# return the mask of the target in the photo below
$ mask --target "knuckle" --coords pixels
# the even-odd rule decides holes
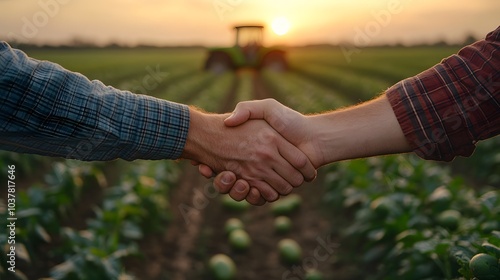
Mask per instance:
[[[279,104],[278,103],[278,101],[276,99],[272,98],[268,98],[263,101],[265,101],[273,105]]]
[[[301,169],[305,168],[307,165],[309,161],[309,160],[305,154],[300,153],[296,155],[295,163],[296,167],[296,168]]]
[[[263,162],[268,162],[274,159],[275,157],[274,153],[269,149],[266,148],[268,147],[264,147],[261,149],[257,150],[255,154],[256,154],[257,159]]]
[[[277,133],[270,128],[263,128],[265,129],[261,129],[259,135],[258,133],[257,141],[265,145],[275,143],[277,143],[278,139],[278,137]]]

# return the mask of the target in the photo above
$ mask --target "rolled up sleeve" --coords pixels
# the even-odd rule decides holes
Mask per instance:
[[[416,154],[425,159],[444,161],[451,161],[457,156],[470,156],[473,152],[477,142],[500,134],[500,26],[484,39],[461,49],[456,55],[452,55],[433,67],[413,77],[404,80],[389,88],[386,93],[405,136]]]

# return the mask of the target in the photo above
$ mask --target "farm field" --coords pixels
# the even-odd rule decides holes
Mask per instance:
[[[16,179],[17,246],[16,275],[19,279],[34,279],[50,277],[54,279],[216,279],[209,267],[210,257],[224,253],[234,261],[238,279],[473,279],[468,262],[476,254],[485,253],[500,259],[500,252],[494,250],[500,243],[500,137],[481,142],[472,157],[447,163],[427,162],[412,155],[389,156],[335,163],[320,169],[317,180],[295,190],[293,195],[281,201],[259,207],[228,201],[226,196],[215,194],[210,181],[197,174],[197,169],[188,163],[169,161],[138,161],[86,162],[0,152],[2,179],[13,173]],[[196,106],[211,112],[230,112],[239,101],[271,97],[303,113],[321,112],[369,100],[396,82],[428,68],[459,49],[455,47],[367,48],[346,57],[340,48],[290,48],[288,55],[291,70],[281,72],[244,70],[216,75],[201,70],[206,53],[204,49],[105,49],[71,50],[30,49],[26,51],[32,57],[57,62],[66,68],[118,88]],[[252,244],[247,248],[235,248],[227,232],[226,223],[231,217],[241,220]],[[294,239],[302,250],[298,256],[283,260],[277,245],[283,239]],[[7,228],[7,191],[4,187],[1,191],[0,227]],[[8,249],[0,255],[0,276],[8,275]],[[291,221],[289,228],[276,230],[275,218],[287,215]],[[9,233],[1,231],[0,243],[5,245]],[[321,274],[321,278],[313,278],[313,272]]]

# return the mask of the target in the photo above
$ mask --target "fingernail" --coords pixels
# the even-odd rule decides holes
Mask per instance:
[[[245,191],[246,189],[245,185],[240,183],[238,184],[236,184],[235,187],[234,187],[237,192],[241,193]]]
[[[229,185],[232,181],[232,179],[230,175],[223,175],[221,179],[221,183],[226,184],[224,185]]]

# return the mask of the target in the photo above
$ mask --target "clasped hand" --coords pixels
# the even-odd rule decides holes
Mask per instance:
[[[199,164],[199,170],[202,175],[208,178],[218,174],[213,182],[220,193],[228,193],[234,199],[239,201],[245,199],[251,204],[258,205],[277,200],[280,195],[286,195],[306,181],[312,181],[316,176],[316,168],[322,165],[321,155],[314,139],[310,139],[313,134],[307,124],[305,116],[284,106],[273,99],[258,100],[239,103],[231,115],[201,115],[206,119],[215,119],[215,125],[211,130],[211,137],[203,137],[197,126],[189,130],[199,136],[188,135],[188,139],[196,139],[200,142],[208,141],[204,151],[196,154],[204,156],[198,159],[188,156],[184,157],[193,159],[193,164]],[[193,111],[191,125],[196,125],[200,112]],[[211,125],[213,121],[209,121],[204,124],[206,130]],[[185,147],[190,150],[190,144]]]

